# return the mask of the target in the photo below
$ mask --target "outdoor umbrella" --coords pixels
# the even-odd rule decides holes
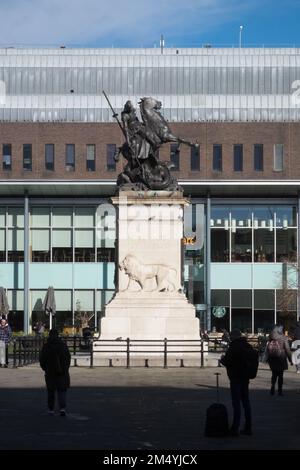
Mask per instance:
[[[56,305],[55,301],[54,288],[50,285],[47,290],[45,298],[42,306],[42,310],[48,315],[50,316],[50,329],[52,329],[52,318],[54,314],[55,316],[56,310]]]
[[[0,311],[1,315],[5,314],[6,318],[9,313],[9,306],[5,289],[2,287],[0,287]]]

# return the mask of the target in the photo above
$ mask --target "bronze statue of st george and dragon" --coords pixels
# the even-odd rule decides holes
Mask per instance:
[[[104,90],[103,93],[112,111],[114,117],[117,121],[126,140],[115,155],[115,160],[118,161],[121,155],[126,159],[127,163],[117,179],[117,185],[119,189],[134,190],[174,190],[178,189],[178,184],[176,178],[171,174],[172,162],[164,162],[159,160],[159,148],[166,143],[173,143],[177,144],[176,150],[178,153],[181,144],[198,147],[198,143],[193,143],[178,137],[173,134],[167,122],[160,112],[162,103],[154,98],[148,97],[141,98],[139,104],[141,120],[137,116],[136,110],[129,99],[125,104],[119,121],[118,115],[113,108]]]

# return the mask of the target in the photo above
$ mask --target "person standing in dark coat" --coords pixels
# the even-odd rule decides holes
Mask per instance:
[[[2,366],[6,368],[8,367],[8,347],[11,340],[12,334],[11,328],[6,320],[5,316],[2,316],[1,320],[0,321],[0,367],[3,367]]]
[[[287,337],[283,333],[283,326],[277,324],[273,329],[269,337],[269,340],[266,346],[265,359],[268,364],[272,372],[270,394],[273,395],[275,394],[275,386],[278,378],[278,395],[283,397],[283,377],[284,371],[288,369],[288,360],[292,366],[291,353]]]
[[[300,340],[300,321],[297,321],[295,326],[294,335],[294,339],[296,340]]]
[[[230,381],[230,387],[233,411],[233,420],[229,435],[235,436],[239,436],[239,431],[241,416],[241,403],[244,409],[245,419],[245,425],[240,434],[251,435],[252,433],[252,419],[250,402],[249,397],[249,378],[252,376],[249,367],[250,360],[258,365],[258,355],[252,347],[247,341],[246,337],[242,337],[240,330],[234,329],[230,334],[230,342],[229,347],[226,353],[220,360],[221,364],[226,367],[228,376]]]
[[[298,321],[297,320],[293,334],[293,341],[300,341],[300,322]],[[296,370],[299,375],[300,373],[300,363],[296,364]]]
[[[66,345],[59,337],[57,330],[53,329],[49,333],[49,337],[46,343],[43,347],[40,354],[40,366],[45,372],[45,378],[47,390],[48,412],[50,414],[54,414],[55,398],[55,394],[57,393],[58,402],[60,409],[60,416],[66,416],[66,394],[67,390],[70,386],[70,381],[69,370],[71,357],[68,349]]]

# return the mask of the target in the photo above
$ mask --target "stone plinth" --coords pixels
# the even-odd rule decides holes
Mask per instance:
[[[118,245],[117,266],[118,288],[115,296],[106,307],[105,314],[101,322],[101,334],[99,339],[107,339],[114,340],[118,338],[136,340],[158,340],[165,339],[190,340],[199,339],[199,321],[195,315],[195,307],[189,303],[182,290],[183,242],[183,207],[189,203],[179,191],[174,192],[164,191],[131,192],[121,192],[119,196],[112,199],[117,208],[117,233]]]
[[[105,316],[102,320],[101,327],[101,339],[127,338],[134,339],[145,339],[149,340],[158,339],[199,339],[199,321],[195,316],[195,308],[187,300],[184,294],[180,293],[157,292],[153,293],[149,292],[127,292],[117,293],[115,297],[106,307]]]

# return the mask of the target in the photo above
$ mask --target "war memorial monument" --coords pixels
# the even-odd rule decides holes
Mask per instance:
[[[173,135],[168,124],[160,112],[162,102],[146,97],[139,101],[141,121],[131,101],[127,101],[121,114],[121,119],[112,111],[124,135],[125,141],[115,156],[117,161],[121,155],[127,162],[117,181],[117,191],[112,201],[117,210],[117,227],[116,294],[107,306],[101,324],[100,340],[130,339],[135,340],[161,340],[165,338],[169,340],[199,340],[199,321],[195,313],[195,308],[187,299],[182,288],[183,226],[183,207],[189,204],[171,171],[172,163],[159,161],[159,148],[165,143],[170,142],[178,144],[178,151],[181,144],[192,146],[197,145]],[[96,341],[95,350],[100,346]]]

